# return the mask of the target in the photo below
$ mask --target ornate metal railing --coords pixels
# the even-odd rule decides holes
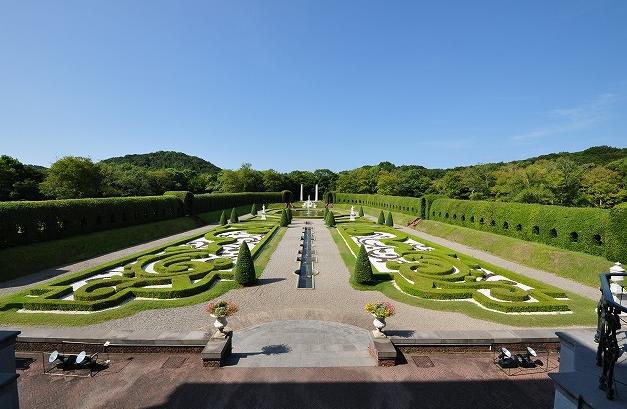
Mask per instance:
[[[620,349],[617,337],[617,332],[621,327],[621,323],[620,316],[621,312],[627,313],[627,305],[622,305],[615,300],[611,289],[612,278],[621,277],[626,277],[627,273],[608,272],[610,273],[600,273],[600,285],[601,297],[597,307],[598,318],[597,331],[595,336],[595,340],[598,344],[596,359],[597,365],[602,367],[602,373],[599,379],[599,388],[605,391],[608,399],[614,399],[615,390],[614,369],[620,353]]]

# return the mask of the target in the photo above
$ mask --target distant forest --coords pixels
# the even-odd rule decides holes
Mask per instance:
[[[168,190],[189,190],[195,193],[290,190],[297,196],[302,182],[308,192],[312,192],[315,184],[319,184],[321,193],[332,190],[353,193],[372,193],[418,197],[427,194],[439,194],[458,199],[490,200],[577,206],[611,207],[627,200],[627,149],[600,146],[573,153],[558,153],[505,163],[492,163],[446,169],[430,169],[415,165],[397,166],[389,162],[382,162],[377,165],[361,167],[336,173],[330,170],[278,172],[274,170],[255,170],[248,163],[235,170],[222,169],[201,158],[177,152],[165,151],[112,158],[95,163],[88,158],[67,156],[57,161],[48,168],[23,164],[17,159],[4,155],[0,157],[0,201],[96,197],[159,195]]]

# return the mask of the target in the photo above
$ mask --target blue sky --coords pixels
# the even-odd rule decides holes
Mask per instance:
[[[382,161],[442,167],[518,159],[556,151],[577,151],[596,144],[627,147],[627,2],[621,0],[509,1],[458,2],[285,0],[281,1],[19,1],[2,1],[0,21],[0,151],[28,163],[47,165],[65,155],[88,156],[95,160],[118,155],[174,149],[202,157],[222,167],[234,168],[247,161],[259,169],[273,168],[279,170],[328,168],[339,171]]]

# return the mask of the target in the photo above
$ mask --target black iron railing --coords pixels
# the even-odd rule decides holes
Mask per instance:
[[[627,306],[619,303],[615,300],[611,290],[611,278],[621,276],[626,277],[627,273],[600,273],[600,284],[601,298],[597,307],[598,318],[597,331],[595,339],[598,344],[596,359],[597,365],[602,367],[602,372],[599,382],[599,388],[606,391],[607,399],[614,399],[615,390],[614,369],[620,353],[620,349],[617,338],[617,332],[621,327],[621,323],[620,316],[621,312],[627,313]]]

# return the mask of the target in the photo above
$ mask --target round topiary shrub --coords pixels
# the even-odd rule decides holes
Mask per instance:
[[[238,215],[236,208],[233,208],[231,212],[230,221],[231,224],[237,223],[239,222],[239,218]]]
[[[281,227],[287,227],[289,224],[289,219],[287,213],[285,209],[283,209],[281,213],[280,224]]]
[[[251,209],[250,213],[252,214],[250,215],[256,216],[257,214],[257,207],[255,203],[253,203]]]
[[[220,221],[220,225],[224,226],[225,225],[228,223],[226,212],[223,210],[221,214]]]
[[[371,264],[366,250],[365,245],[362,244],[358,253],[353,277],[355,282],[360,283],[368,283],[373,281],[373,273]]]
[[[251,253],[246,242],[243,242],[240,247],[236,264],[234,270],[234,278],[236,282],[242,285],[248,285],[254,283],[256,280],[256,275],[255,268]]]
[[[388,212],[387,216],[385,220],[385,225],[391,227],[395,226],[394,225],[393,217],[391,212]]]
[[[384,225],[385,223],[385,215],[383,211],[381,211],[378,218],[377,223],[381,225]]]
[[[363,217],[364,215],[363,207],[361,206],[359,207],[359,211],[358,213],[359,217]]]

